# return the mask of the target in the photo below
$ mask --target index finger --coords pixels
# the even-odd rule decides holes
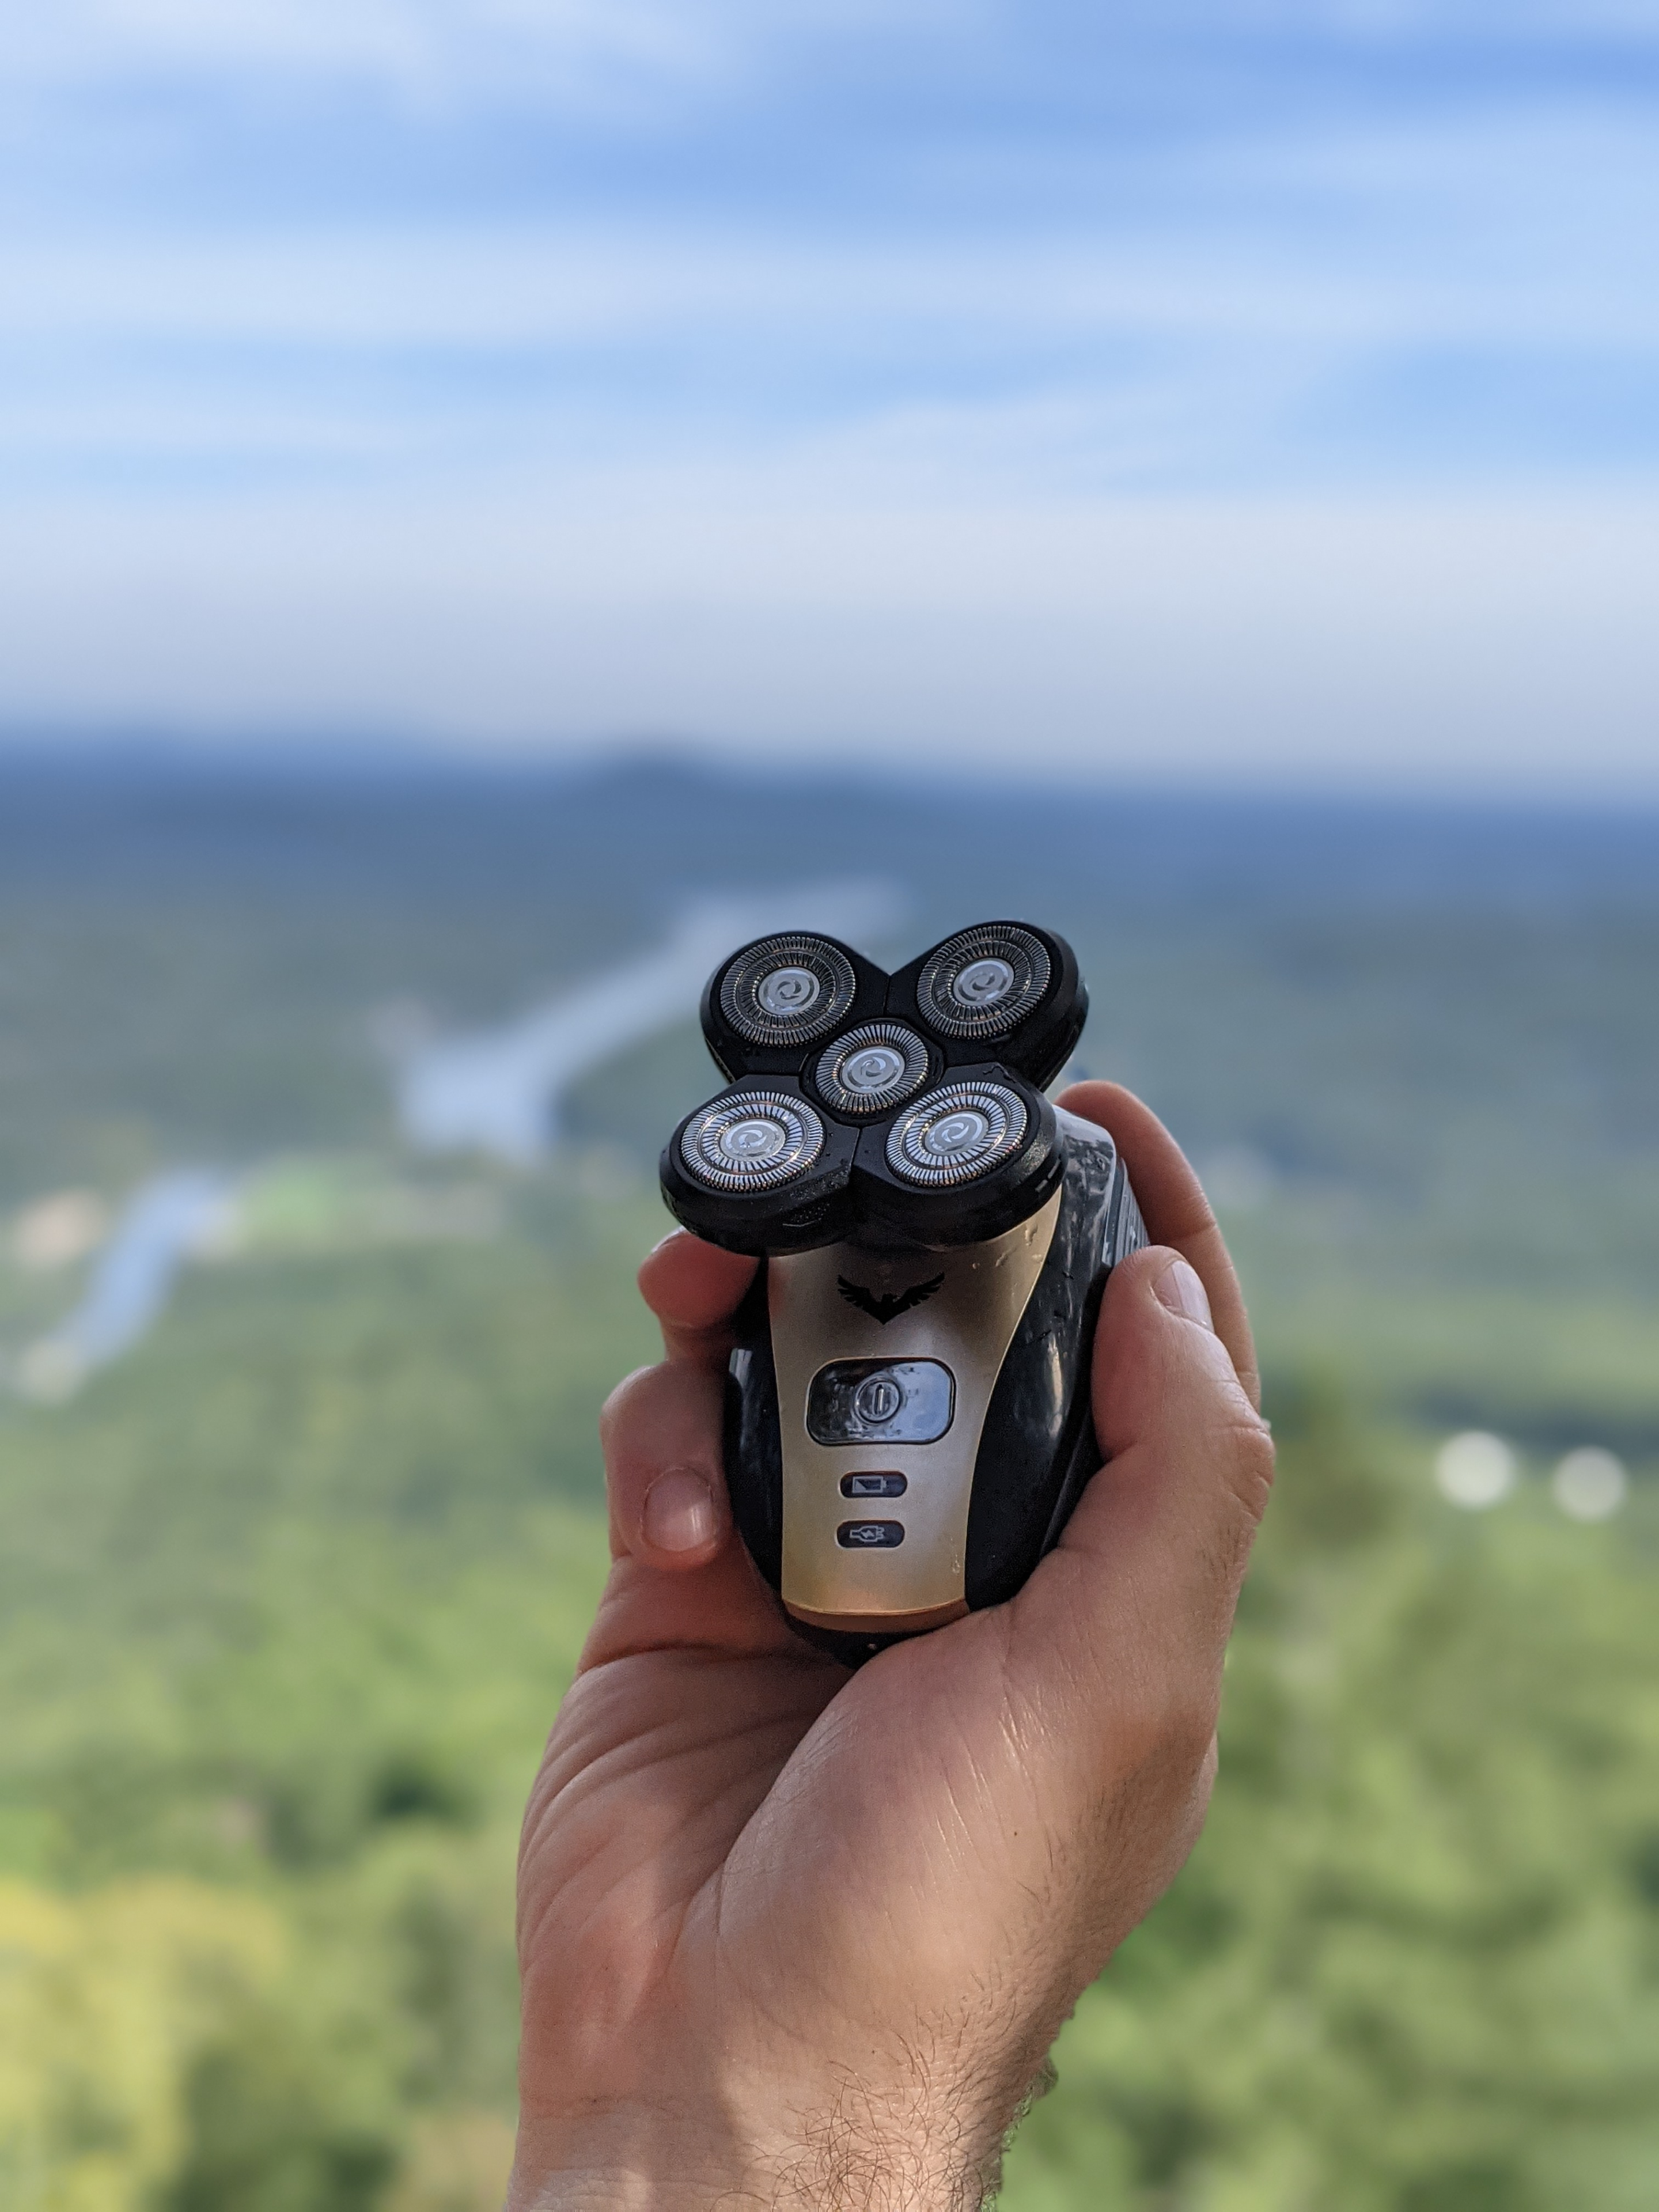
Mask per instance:
[[[637,1274],[641,1293],[659,1322],[668,1358],[723,1369],[734,1340],[732,1324],[737,1310],[754,1279],[757,1261],[707,1243],[681,1228],[663,1239],[646,1258]]]
[[[1175,1139],[1150,1109],[1122,1086],[1105,1081],[1088,1081],[1070,1086],[1056,1103],[1063,1109],[1108,1129],[1118,1145],[1152,1241],[1177,1249],[1199,1273],[1208,1296],[1215,1332],[1224,1344],[1253,1406],[1260,1407],[1260,1382],[1252,1334],[1238,1279],[1220,1229],[1198,1178]]]

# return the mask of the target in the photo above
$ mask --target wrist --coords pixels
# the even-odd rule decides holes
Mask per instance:
[[[612,2106],[605,2110],[556,2118],[522,2116],[505,2212],[701,2212],[716,2205],[724,2212],[771,2212],[775,2198],[757,2164],[734,2142],[670,2109]]]
[[[522,2118],[507,2212],[981,2212],[995,2182],[1004,2130],[992,2123],[975,2129],[961,2118],[907,2112],[902,2121],[878,2112],[868,2094],[850,2084],[841,2095],[784,2128],[744,2128],[725,2112],[638,2106],[571,2116]]]

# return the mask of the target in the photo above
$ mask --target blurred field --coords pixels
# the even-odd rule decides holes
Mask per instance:
[[[1239,1249],[1260,1322],[1285,1477],[1233,1653],[1215,1819],[1187,1876],[1083,2004],[1009,2164],[1013,2211],[1632,2212],[1659,2197],[1659,821],[1150,800],[728,783],[647,763],[596,775],[210,770],[166,759],[123,769],[0,769],[0,1352],[11,1387],[0,1398],[0,2203],[42,2212],[470,2212],[495,2202],[510,2141],[514,2023],[510,1878],[519,1808],[603,1570],[593,1413],[612,1378],[651,1352],[631,1269],[661,1226],[651,1162],[672,1118],[714,1085],[690,1024],[599,1067],[566,1100],[558,1146],[538,1169],[409,1156],[396,1133],[388,1038],[499,1021],[661,935],[683,899],[714,888],[873,875],[909,898],[907,949],[988,912],[1029,910],[1075,935],[1095,994],[1084,1062],[1145,1090],[1206,1170]],[[28,1362],[96,1269],[98,1228],[147,1176],[185,1165],[230,1177],[238,1197],[144,1340],[58,1403]],[[1454,1513],[1430,1480],[1438,1440],[1474,1425],[1513,1441],[1525,1480],[1492,1513]],[[1544,1480],[1561,1451],[1589,1443],[1617,1451],[1633,1477],[1626,1510],[1601,1527],[1564,1519]]]

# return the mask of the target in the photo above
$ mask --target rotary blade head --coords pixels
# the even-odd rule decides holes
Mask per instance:
[[[859,1025],[832,1040],[817,1060],[813,1079],[817,1092],[831,1111],[862,1119],[891,1111],[915,1093],[927,1079],[931,1059],[927,1043],[915,1030],[894,1022],[882,1021]]]
[[[719,1067],[733,1079],[753,1073],[804,1074],[830,1037],[850,1024],[883,1012],[888,976],[851,948],[815,932],[781,932],[740,948],[717,969],[702,994],[702,1018],[706,1042]]]
[[[956,933],[894,975],[889,994],[889,1011],[897,1018],[913,1018],[951,1066],[994,1060],[1015,1070],[1039,1089],[1050,1081],[1068,1058],[1086,1019],[1087,998],[1070,945],[1055,933],[1024,922],[1000,921],[977,924]]]
[[[900,1182],[921,1188],[954,1188],[981,1179],[1018,1152],[1030,1121],[1023,1097],[1011,1085],[991,1079],[946,1083],[929,1092],[893,1121],[884,1145],[887,1164]]]
[[[855,1134],[826,1121],[793,1085],[762,1081],[741,1082],[698,1109],[680,1123],[661,1156],[660,1177],[664,1198],[678,1221],[707,1241],[742,1253],[785,1252],[834,1241],[845,1229]]]
[[[854,1177],[860,1216],[879,1236],[939,1250],[986,1240],[1015,1227],[1048,1200],[1063,1172],[1064,1152],[1051,1103],[1015,1072],[993,1063],[954,1070],[860,1139]]]

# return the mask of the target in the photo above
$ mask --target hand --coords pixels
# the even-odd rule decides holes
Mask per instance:
[[[971,2212],[994,2185],[1002,2143],[1076,1998],[1179,1870],[1200,1831],[1212,1785],[1221,1668],[1237,1590],[1272,1475],[1247,1321],[1226,1250],[1195,1177],[1153,1115],[1115,1085],[1084,1084],[1061,1103],[1114,1132],[1158,1247],[1133,1255],[1109,1279],[1094,1346],[1094,1415],[1109,1462],[1089,1485],[1060,1543],[1012,1601],[886,1650],[854,1675],[794,1638],[732,1528],[720,1469],[721,1390],[732,1317],[754,1264],[676,1233],[646,1261],[641,1288],[662,1323],[667,1359],[623,1382],[603,1414],[614,1565],[577,1677],[557,1719],[527,1814],[520,1865],[521,2126],[511,2211],[799,2206],[872,2212]]]

